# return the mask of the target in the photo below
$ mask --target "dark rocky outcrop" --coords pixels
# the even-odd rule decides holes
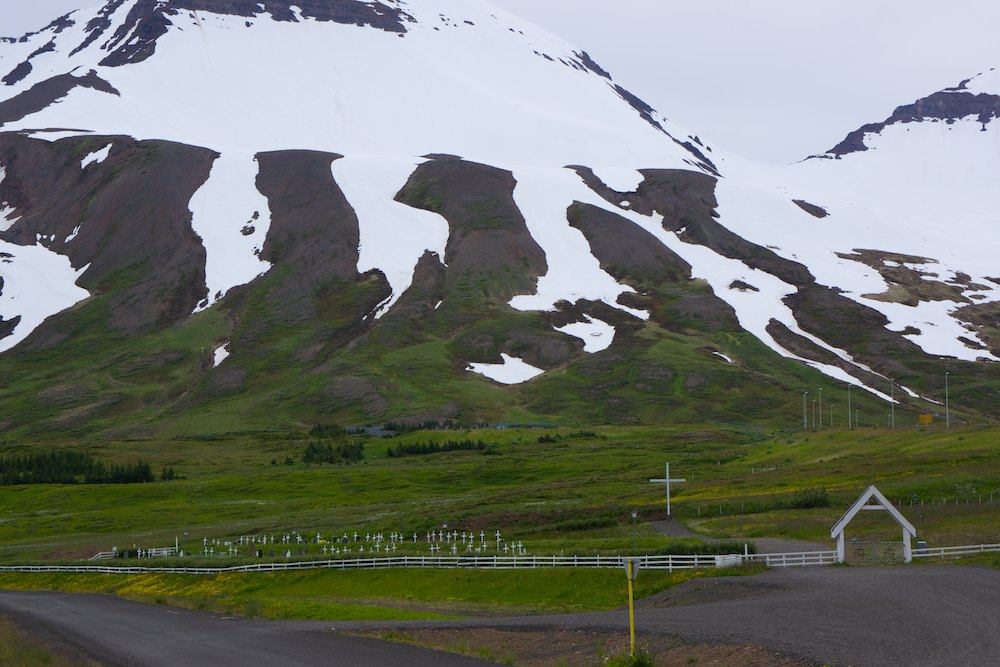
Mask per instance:
[[[157,40],[173,25],[170,19],[182,12],[201,11],[250,18],[268,14],[271,21],[298,21],[292,7],[298,7],[302,16],[316,20],[369,27],[402,34],[406,32],[405,23],[414,19],[395,5],[373,0],[369,2],[357,0],[173,0],[163,3],[159,0],[138,0],[109,41],[110,54],[100,62],[105,66],[120,66],[145,60],[155,53]],[[96,35],[103,33],[110,27],[106,21],[97,23],[86,40],[93,41]]]
[[[816,285],[807,285],[785,298],[784,302],[792,309],[797,322],[802,329],[814,334],[833,346],[847,351],[884,375],[899,377],[906,373],[905,366],[900,360],[922,360],[928,357],[921,348],[898,333],[888,330],[889,320],[881,313],[841,295],[837,289]]]
[[[847,137],[822,156],[840,158],[851,153],[867,151],[868,147],[864,141],[866,135],[879,133],[889,126],[896,124],[930,121],[943,121],[951,124],[960,119],[974,116],[983,127],[992,120],[1000,117],[1000,96],[983,93],[973,94],[964,89],[964,81],[959,87],[943,90],[909,104],[897,107],[890,117],[879,123],[867,124],[847,135]]]
[[[649,233],[626,218],[592,205],[576,202],[567,210],[567,218],[571,226],[580,230],[587,239],[593,255],[598,259],[602,268],[618,280],[636,286],[649,282],[656,283],[669,282],[673,283],[691,280],[691,266]]]
[[[645,215],[663,215],[663,227],[676,233],[682,241],[705,246],[723,256],[744,262],[747,266],[768,272],[793,285],[800,286],[814,283],[815,279],[804,265],[781,257],[769,249],[746,240],[729,230],[717,221],[715,189],[716,179],[706,174],[683,170],[639,170],[644,179],[635,192],[625,193],[614,191],[601,181],[588,167],[573,167],[590,188],[610,203],[623,208],[622,202],[627,200],[629,208]]]
[[[370,278],[379,284],[376,294],[357,306],[365,312],[352,313],[359,322],[390,294],[388,283],[380,272],[364,277],[357,271],[360,235],[356,214],[332,176],[331,164],[339,155],[315,151],[292,150],[257,154],[259,169],[257,188],[268,200],[271,216],[271,223],[261,254],[261,259],[271,262],[283,277],[268,293],[268,302],[287,324],[302,323],[317,316],[321,300],[316,296]]]
[[[828,217],[829,214],[826,209],[818,205],[802,200],[793,200],[793,203],[806,212],[818,219],[822,219]]]
[[[420,165],[397,195],[396,200],[414,207],[438,213],[448,221],[450,230],[444,262],[448,267],[448,282],[452,284],[470,277],[491,274],[495,279],[482,287],[497,298],[505,301],[518,294],[534,293],[537,278],[546,273],[548,267],[542,250],[531,236],[521,213],[514,202],[513,193],[516,182],[511,172],[489,166],[443,156]]]
[[[76,283],[96,295],[106,295],[107,325],[122,332],[137,333],[185,319],[205,295],[205,251],[191,226],[192,216],[188,206],[193,193],[207,180],[215,154],[209,150],[162,141],[137,141],[124,137],[93,137],[65,139],[52,143],[6,133],[0,136],[0,164],[7,166],[7,175],[0,187],[0,199],[9,202],[21,217],[0,238],[16,244],[30,245],[40,238],[46,246],[69,257],[73,268],[87,267]],[[57,317],[36,330],[24,344],[44,345],[61,339]],[[107,160],[81,170],[81,158],[111,143],[113,147]]]
[[[106,81],[98,76],[93,70],[84,76],[78,77],[68,74],[60,75],[38,83],[27,90],[9,99],[0,102],[0,126],[6,123],[17,121],[46,108],[64,97],[77,87],[84,87],[115,95],[120,95],[118,91]]]

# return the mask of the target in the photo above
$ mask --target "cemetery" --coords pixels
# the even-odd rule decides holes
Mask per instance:
[[[874,496],[859,500],[870,486],[913,528],[909,553],[915,562],[976,562],[1000,567],[1000,556],[990,546],[1000,543],[1000,475],[993,452],[996,429],[830,431],[774,434],[734,428],[514,428],[435,433],[424,430],[389,438],[342,433],[306,437],[325,443],[312,451],[337,451],[338,444],[364,440],[364,460],[347,466],[302,462],[303,439],[236,434],[171,442],[169,450],[158,442],[109,443],[91,450],[95,459],[148,460],[153,469],[183,470],[183,479],[124,485],[24,485],[9,487],[12,501],[0,523],[0,586],[117,592],[137,599],[281,618],[435,618],[448,608],[460,616],[469,606],[504,611],[554,612],[611,609],[622,605],[622,557],[639,557],[643,574],[636,581],[637,600],[692,578],[729,574],[751,575],[768,568],[828,565],[842,558],[855,566],[885,557],[904,562],[903,525],[888,511],[865,511]],[[492,451],[463,449],[390,457],[388,448],[450,439],[490,442]],[[860,502],[852,518],[841,527],[838,520]],[[800,542],[816,545],[810,552],[795,548]],[[767,547],[770,539],[782,541],[781,549]],[[271,465],[288,457],[293,465]]]

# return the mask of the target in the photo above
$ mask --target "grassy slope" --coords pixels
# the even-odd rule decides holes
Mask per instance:
[[[166,546],[178,535],[187,551],[201,550],[201,537],[232,539],[241,534],[388,531],[419,532],[420,540],[400,548],[398,554],[427,554],[423,533],[446,522],[460,531],[501,530],[505,539],[523,541],[531,554],[677,553],[693,545],[659,536],[645,521],[662,517],[662,489],[646,481],[661,472],[665,459],[690,482],[675,486],[674,513],[694,528],[737,540],[767,535],[819,540],[866,485],[876,482],[892,499],[917,497],[917,506],[902,509],[932,545],[995,542],[1000,530],[1000,467],[995,456],[996,428],[915,429],[775,433],[719,428],[606,427],[583,433],[576,429],[515,429],[413,433],[393,439],[367,439],[365,463],[352,466],[304,466],[298,460],[307,441],[290,434],[224,434],[164,442],[99,442],[83,446],[108,461],[141,456],[158,468],[171,465],[187,479],[130,486],[32,486],[0,488],[0,562],[77,559],[112,546]],[[430,618],[478,613],[555,612],[613,608],[621,604],[617,571],[469,572],[423,570],[363,572],[310,571],[265,575],[223,575],[207,578],[153,575],[129,578],[98,575],[0,575],[0,587],[105,591],[141,600],[273,618]],[[386,457],[387,448],[401,443],[467,437],[497,444],[492,453],[456,452],[410,457]],[[803,510],[774,508],[797,490],[820,486],[831,490],[831,507]],[[640,578],[640,596],[667,588],[688,576],[651,573]],[[855,535],[897,534],[893,524],[853,525]],[[32,444],[0,446],[1,455],[22,452]],[[642,517],[633,536],[630,512],[634,508]],[[978,504],[978,493],[994,493],[994,503]],[[949,504],[919,507],[919,500],[947,500]],[[240,562],[240,558],[214,557],[213,564]],[[286,455],[297,459],[293,465],[280,464]],[[184,565],[206,562],[186,557]],[[555,442],[537,442],[543,434]],[[312,545],[310,557],[322,557]]]
[[[2,487],[0,559],[7,561],[88,554],[115,546],[163,546],[188,533],[187,550],[199,549],[201,537],[225,539],[243,534],[375,531],[423,534],[443,523],[525,541],[532,553],[617,553],[632,549],[631,509],[650,519],[662,514],[662,489],[647,482],[670,460],[673,472],[691,480],[674,488],[675,515],[714,535],[737,539],[766,535],[821,540],[843,511],[868,484],[875,483],[892,499],[906,499],[904,511],[934,545],[991,541],[999,534],[1000,468],[995,455],[996,428],[878,430],[772,434],[715,428],[608,427],[582,433],[573,429],[419,432],[392,439],[367,439],[365,463],[352,466],[305,466],[299,462],[306,440],[239,434],[170,441],[67,443],[110,461],[145,459],[157,470],[170,465],[187,479],[143,485]],[[497,446],[488,452],[456,452],[396,458],[386,458],[387,448],[398,443],[459,438],[481,439]],[[807,487],[828,487],[833,498],[832,507],[807,510],[775,509],[775,503]],[[639,549],[654,552],[681,549],[645,527],[638,537]],[[23,453],[35,445],[25,443],[0,447],[0,455]],[[996,504],[978,504],[979,495],[992,493]],[[561,436],[554,442],[538,443],[541,434]],[[424,546],[407,545],[407,553],[425,553]],[[280,464],[291,456],[295,465]]]
[[[152,603],[277,619],[404,620],[453,618],[464,615],[514,615],[536,613],[568,613],[613,609],[627,603],[627,589],[621,571],[615,570],[533,570],[511,571],[388,570],[339,572],[321,570],[268,574],[230,574],[210,576],[148,575],[131,576],[34,574],[30,575],[0,574],[0,587],[20,590],[95,591]],[[705,573],[649,571],[636,581],[636,596],[645,597]],[[760,568],[742,568],[718,573],[724,576],[754,573]]]

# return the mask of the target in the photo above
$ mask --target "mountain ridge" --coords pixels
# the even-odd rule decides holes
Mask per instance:
[[[292,3],[113,0],[86,21],[75,14],[22,42],[0,44],[0,69],[23,73],[0,88],[0,276],[0,366],[35,396],[56,381],[39,363],[56,358],[61,372],[80,379],[94,403],[25,410],[7,428],[116,431],[127,414],[154,425],[232,410],[229,420],[297,422],[330,413],[342,421],[418,415],[477,421],[513,416],[591,421],[693,419],[713,400],[721,406],[715,417],[727,421],[795,410],[802,384],[851,384],[884,401],[898,384],[913,410],[933,409],[944,368],[980,387],[968,409],[989,410],[1000,356],[1000,284],[988,282],[988,247],[956,254],[970,243],[935,235],[927,214],[913,213],[920,233],[895,237],[910,222],[895,213],[906,184],[884,177],[911,168],[893,156],[925,145],[946,156],[957,146],[984,155],[982,174],[961,189],[969,207],[959,212],[969,229],[981,229],[992,202],[983,185],[997,168],[984,149],[996,123],[966,137],[967,115],[951,119],[956,136],[927,135],[920,123],[886,123],[865,141],[893,141],[892,149],[859,151],[781,168],[752,164],[708,145],[623,89],[587,53],[480,2],[434,1]],[[65,267],[48,295],[32,278],[42,256]],[[991,95],[972,79],[947,95]],[[98,371],[114,359],[127,368],[108,382]],[[879,199],[859,192],[864,179],[882,184]],[[0,395],[0,404],[19,405],[25,400],[12,388]],[[124,357],[97,350],[105,344],[133,350]],[[104,62],[123,45],[131,49],[121,62]],[[828,235],[849,228],[850,241]],[[939,188],[921,194],[937,203]],[[261,43],[284,47],[262,54]]]

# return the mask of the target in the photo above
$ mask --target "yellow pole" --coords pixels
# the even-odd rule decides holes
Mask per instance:
[[[628,585],[629,605],[630,639],[630,656],[635,657],[635,628],[634,617],[633,594],[633,563],[630,559],[627,563]]]

